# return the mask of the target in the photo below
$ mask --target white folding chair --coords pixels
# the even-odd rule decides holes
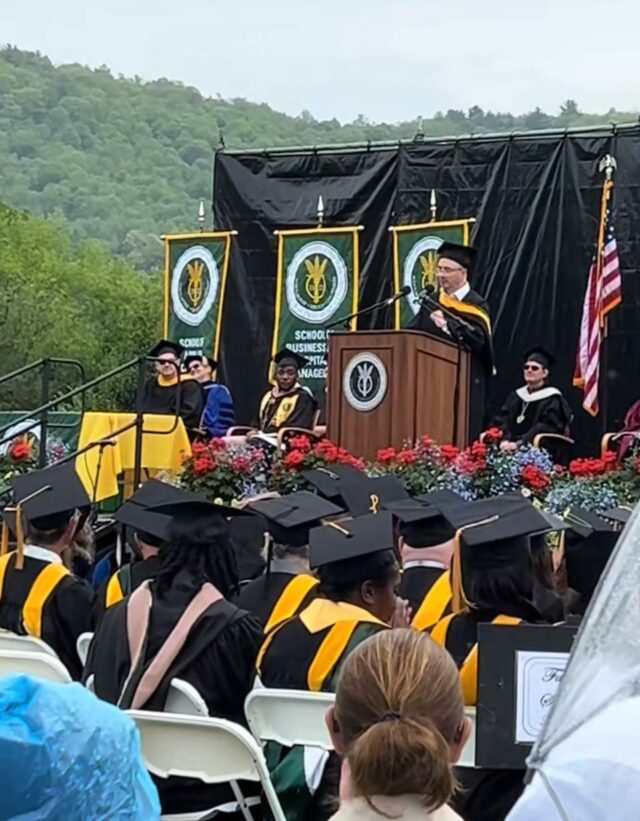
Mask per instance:
[[[186,681],[179,678],[173,678],[170,682],[164,710],[165,713],[188,715],[210,716],[206,703],[201,695],[193,685]]]
[[[59,683],[71,683],[72,679],[68,671],[62,662],[49,654],[39,653],[2,650],[0,654],[0,676],[24,674],[48,681]]]
[[[256,739],[262,743],[273,740],[287,747],[298,745],[319,748],[330,752],[334,748],[326,724],[325,717],[328,709],[334,704],[335,694],[293,690],[260,688],[251,690],[245,701],[245,714],[252,733]]]
[[[459,761],[456,766],[471,768],[475,768],[476,734],[476,707],[465,707],[465,716],[470,719],[472,726],[468,741],[463,750]]]
[[[51,656],[58,659],[58,655],[52,647],[42,640],[36,637],[29,635],[19,635],[10,631],[4,630],[0,630],[0,651],[7,651],[32,652]]]
[[[229,721],[210,717],[180,715],[139,710],[127,712],[134,720],[140,732],[143,758],[149,772],[164,779],[172,776],[196,778],[208,784],[229,783],[245,819],[252,821],[249,806],[240,789],[239,781],[259,782],[275,821],[287,821],[270,779],[262,750],[247,730]],[[204,812],[162,816],[165,820],[195,821],[209,817],[212,809]]]
[[[86,664],[90,645],[94,635],[92,632],[83,632],[78,638],[76,644],[76,648],[78,656],[83,666]]]

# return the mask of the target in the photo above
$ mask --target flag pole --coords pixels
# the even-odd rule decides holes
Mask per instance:
[[[613,175],[617,165],[615,158],[608,153],[601,160],[598,167],[599,171],[605,175],[605,179],[602,191],[597,253],[597,277],[600,282],[603,274],[604,250],[606,241],[605,230],[613,181]],[[602,401],[601,405],[602,415],[602,434],[606,434],[608,430],[608,340],[608,319],[602,312],[602,305],[597,308],[601,313],[599,319],[602,331],[602,364],[601,373]]]

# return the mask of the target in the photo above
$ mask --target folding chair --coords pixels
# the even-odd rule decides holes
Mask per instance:
[[[72,682],[72,678],[63,663],[57,658],[49,654],[29,652],[0,650],[0,676],[23,674],[48,681],[65,684]]]
[[[206,703],[198,691],[190,683],[178,678],[173,678],[170,682],[164,712],[174,714],[185,715],[208,716],[209,714]],[[92,673],[87,679],[85,683],[86,688],[91,692],[95,694],[94,676]]]
[[[252,733],[259,742],[275,741],[287,747],[298,745],[318,748],[329,751],[334,749],[326,724],[325,717],[328,710],[334,703],[336,696],[332,693],[325,693],[294,690],[260,688],[251,690],[245,701],[245,714]]]
[[[174,776],[196,778],[208,784],[229,783],[244,818],[248,821],[253,820],[248,803],[240,790],[239,781],[259,782],[275,821],[287,821],[270,779],[262,751],[248,731],[230,721],[208,717],[180,715],[139,710],[126,712],[134,719],[140,732],[143,758],[150,773],[163,778]],[[199,821],[212,816],[213,808],[202,812],[162,816],[168,821]]]
[[[19,635],[7,630],[0,630],[0,651],[4,651],[13,652],[13,651],[37,653],[51,656],[58,659],[56,652],[44,641],[36,637],[29,635]]]
[[[83,666],[86,665],[89,649],[94,633],[90,632],[83,632],[78,638],[76,644],[76,650],[79,658]]]
[[[468,741],[463,750],[459,762],[455,765],[459,767],[475,768],[476,734],[476,707],[465,707],[465,715],[471,722],[472,726]]]

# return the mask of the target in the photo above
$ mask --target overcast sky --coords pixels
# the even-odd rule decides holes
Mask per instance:
[[[361,113],[374,121],[396,121],[477,104],[486,109],[519,113],[539,107],[554,113],[565,99],[573,97],[584,111],[631,110],[640,108],[640,2],[633,0],[510,0],[212,0],[0,0],[0,42],[44,53],[57,63],[78,62],[92,66],[106,64],[115,72],[150,79],[165,76],[198,87],[204,94],[246,98],[295,115],[307,108],[315,117],[351,120]]]

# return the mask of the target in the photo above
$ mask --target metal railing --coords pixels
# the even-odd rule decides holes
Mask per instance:
[[[31,422],[21,432],[26,432],[42,424],[41,430],[39,466],[44,467],[46,463],[46,438],[47,428],[51,426],[47,418],[48,413],[61,403],[68,401],[80,395],[84,414],[86,392],[135,367],[137,371],[137,379],[135,409],[135,420],[110,433],[109,438],[97,441],[77,450],[54,463],[61,464],[72,460],[96,447],[101,448],[94,488],[95,498],[103,449],[113,445],[115,437],[135,427],[134,483],[136,487],[140,484],[142,472],[142,447],[144,433],[152,432],[156,435],[168,435],[174,433],[179,424],[182,388],[180,378],[177,383],[174,420],[173,425],[167,431],[144,431],[144,393],[148,363],[160,361],[157,357],[141,355],[110,371],[58,396],[54,399],[43,402],[40,406],[18,417],[0,429],[0,435],[10,427],[26,422]],[[15,433],[0,439],[0,446],[15,438]],[[23,373],[41,363],[34,363],[19,371]],[[0,380],[15,376],[17,371]],[[179,365],[175,365],[176,369],[179,377]],[[72,360],[59,360],[67,362],[75,362]]]
[[[41,428],[39,447],[38,463],[41,468],[45,466],[47,453],[47,436],[50,428],[71,428],[75,426],[71,423],[51,422],[48,415],[48,406],[50,402],[50,390],[54,372],[54,366],[61,365],[71,367],[79,372],[81,386],[85,382],[86,376],[84,367],[78,360],[55,357],[47,357],[19,368],[0,377],[0,385],[5,384],[33,371],[40,370],[40,402],[42,409],[38,422],[23,429],[24,433],[39,424]],[[0,436],[15,425],[29,418],[34,414],[30,414],[26,417],[20,417],[0,427]],[[85,397],[82,393],[81,402],[81,413],[84,413],[85,403]],[[0,439],[0,446],[14,437]]]

